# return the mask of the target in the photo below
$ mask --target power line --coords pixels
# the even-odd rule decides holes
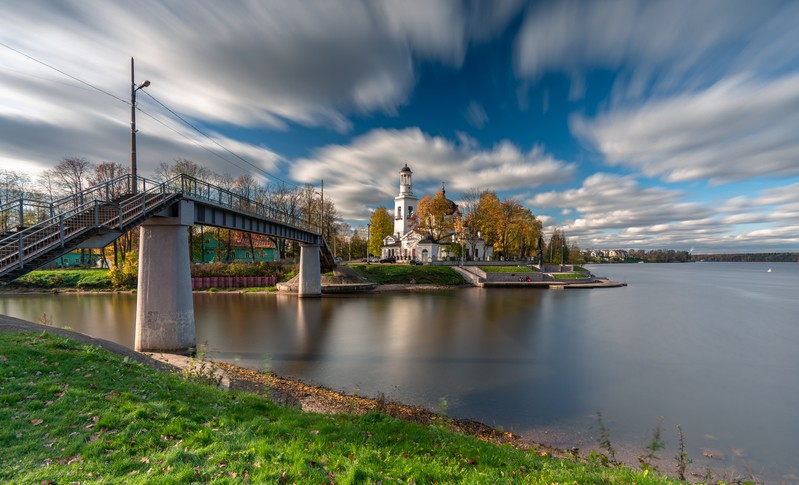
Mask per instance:
[[[191,138],[180,132],[174,128],[168,125],[163,121],[159,119],[151,114],[137,107],[137,110],[154,121],[158,123],[194,144],[200,148],[219,158],[244,171],[247,172],[246,169],[238,165],[234,162],[224,157],[204,146],[199,143],[198,141]]]
[[[261,172],[270,177],[283,183],[297,187],[299,187],[299,185],[284,180],[270,173],[228,149],[213,138],[198,128],[179,114],[167,106],[147,91],[142,90],[142,92],[185,124],[212,142],[219,147],[256,170]],[[227,161],[227,159],[220,157],[220,158]],[[234,166],[241,167],[234,164]]]
[[[16,49],[4,43],[0,42],[0,45],[8,49],[29,59],[42,65],[74,80],[85,85],[106,95],[116,99],[126,104],[130,105],[129,101],[119,97],[92,84],[67,73],[55,67]]]
[[[270,173],[228,149],[217,141],[184,118],[146,91],[140,91],[145,94],[185,124],[215,144],[222,149],[253,168],[271,178],[289,186],[299,187],[300,185],[282,179]],[[89,87],[126,104],[131,105],[129,101],[68,73],[34,57],[4,43],[0,41],[0,46],[4,47],[35,62],[55,71],[65,76]],[[245,168],[201,145],[196,141],[179,132],[153,116],[137,107],[139,111],[179,135],[183,137],[212,154],[245,172],[249,172]]]

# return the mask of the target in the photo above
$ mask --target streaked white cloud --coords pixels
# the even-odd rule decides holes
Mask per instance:
[[[674,221],[698,220],[709,217],[712,212],[696,204],[681,202],[681,192],[656,187],[642,188],[633,177],[625,177],[603,173],[597,173],[585,179],[581,187],[560,192],[549,192],[538,194],[529,201],[532,206],[545,207],[557,207],[563,210],[573,209],[580,214],[567,225],[570,231],[579,231],[597,229],[620,229],[656,225]]]
[[[123,2],[30,0],[25,2],[0,0],[0,41],[120,98],[108,97],[11,50],[0,47],[0,123],[6,133],[16,133],[13,146],[3,152],[3,163],[25,164],[35,170],[75,153],[90,159],[127,159],[124,125],[127,119],[125,101],[129,96],[129,57],[136,57],[137,83],[149,78],[152,84],[147,91],[183,115],[206,126],[218,123],[241,127],[286,130],[294,123],[309,126],[325,126],[345,133],[352,125],[349,117],[373,113],[395,114],[407,101],[416,81],[415,64],[420,59],[459,67],[471,42],[483,42],[502,30],[521,7],[519,0],[495,5],[460,1],[440,2],[411,2],[342,0],[278,1],[244,1],[234,4],[209,0],[186,2]],[[179,156],[195,158],[181,140],[159,135],[160,147],[151,146],[150,160],[143,151],[142,169],[152,169],[161,161]],[[140,121],[142,136],[161,129]],[[140,94],[142,108],[158,109]],[[210,157],[216,171],[228,171],[224,163],[218,166]]]
[[[469,124],[478,129],[483,128],[488,121],[488,117],[482,105],[478,102],[473,100],[469,104],[464,112],[464,116]]]
[[[767,81],[758,81],[751,79],[730,79],[697,93],[650,101],[635,108],[611,110],[589,120],[581,116],[572,117],[571,127],[574,133],[599,151],[610,165],[619,165],[670,181],[709,180],[717,183],[760,177],[782,177],[799,175],[799,139],[795,136],[799,129],[799,74]]]
[[[316,150],[311,157],[295,161],[291,175],[297,180],[312,183],[324,179],[345,219],[363,220],[368,214],[368,208],[391,204],[398,191],[398,172],[406,162],[414,172],[414,191],[420,198],[439,189],[442,182],[446,183],[446,188],[454,192],[485,188],[496,190],[527,189],[568,180],[573,176],[575,165],[559,161],[537,146],[525,153],[509,141],[504,141],[489,149],[482,149],[471,143],[460,145],[444,138],[427,135],[416,127],[402,130],[377,129],[355,139],[348,145],[331,145]]]
[[[557,227],[566,232],[568,237],[584,248],[633,248],[656,249],[661,248],[686,249],[693,246],[700,252],[727,252],[761,250],[787,251],[799,241],[799,194],[799,184],[767,189],[753,195],[736,197],[726,203],[712,201],[705,203],[687,202],[688,194],[682,191],[656,187],[642,187],[634,177],[603,173],[587,177],[580,188],[541,193],[526,202],[535,210],[557,208],[561,213],[574,210],[574,217],[559,222],[546,217],[545,231],[550,231]]]
[[[585,88],[585,74],[592,69],[619,70],[617,99],[639,99],[651,92],[664,93],[706,86],[729,76],[755,72],[773,75],[795,65],[799,52],[789,46],[799,44],[799,33],[795,27],[799,6],[794,2],[766,1],[753,3],[746,0],[714,0],[691,2],[609,0],[601,2],[586,0],[568,0],[556,2],[541,2],[528,10],[516,42],[515,55],[516,70],[521,76],[535,80],[546,73],[557,72],[569,76],[572,81],[572,98],[581,97]]]

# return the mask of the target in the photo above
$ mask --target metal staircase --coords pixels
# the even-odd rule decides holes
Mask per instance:
[[[0,284],[5,284],[77,248],[91,238],[114,231],[119,235],[135,227],[152,215],[177,201],[181,194],[164,192],[165,186],[141,178],[136,181],[141,190],[131,194],[129,190],[131,179],[127,176],[123,176],[50,203],[34,200],[19,199],[3,205],[0,209],[2,235],[0,241]]]
[[[248,198],[186,175],[181,175],[162,183],[138,177],[134,180],[126,175],[49,203],[39,200],[22,198],[0,205],[0,284],[5,284],[79,247],[92,238],[108,236],[107,243],[182,199],[187,199],[220,206],[297,228],[312,234],[320,234],[319,227],[291,216],[269,205]],[[320,236],[323,267],[333,266],[333,256],[325,240]]]

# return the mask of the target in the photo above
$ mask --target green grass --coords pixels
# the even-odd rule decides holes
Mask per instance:
[[[369,280],[381,284],[409,284],[412,280],[419,284],[464,285],[463,277],[450,267],[446,266],[421,266],[394,264],[360,264],[352,266],[357,272]]]
[[[34,271],[23,276],[13,282],[13,286],[19,288],[74,288],[87,290],[98,289],[112,289],[113,287],[109,278],[109,270],[105,269],[77,269],[71,270],[61,269],[59,270],[40,270]]]
[[[487,273],[532,273],[536,271],[529,267],[523,266],[479,266],[480,269]]]
[[[556,279],[582,279],[587,277],[587,274],[583,273],[555,273],[551,275]]]
[[[0,483],[67,483],[71,482],[160,483],[214,482],[219,483],[453,483],[618,483],[659,484],[678,483],[646,472],[541,456],[536,452],[495,445],[448,431],[445,427],[410,424],[375,412],[361,416],[313,414],[278,406],[262,396],[225,391],[155,371],[151,368],[61,336],[42,334],[0,332],[0,463]]]
[[[242,288],[238,289],[244,293],[255,292],[273,292],[277,291],[277,286],[267,286],[263,287],[258,287]]]

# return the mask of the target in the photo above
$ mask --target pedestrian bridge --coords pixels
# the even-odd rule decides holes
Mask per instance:
[[[320,226],[273,207],[187,175],[179,175],[163,183],[126,175],[52,202],[22,198],[0,205],[0,284],[5,284],[78,248],[103,248],[131,229],[140,227],[139,266],[135,350],[183,352],[195,346],[194,317],[191,289],[188,227],[197,224],[243,231],[296,241],[301,244],[299,297],[321,297],[321,271],[335,266],[334,257],[321,232]]]

